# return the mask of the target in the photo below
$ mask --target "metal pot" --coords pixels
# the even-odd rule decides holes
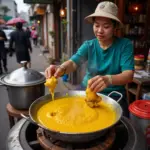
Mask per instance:
[[[99,130],[94,132],[78,133],[70,133],[57,131],[51,130],[45,127],[37,122],[37,112],[43,105],[47,103],[52,99],[50,94],[49,96],[49,94],[42,97],[41,97],[32,103],[29,109],[29,117],[27,117],[22,114],[22,118],[23,117],[27,119],[33,123],[45,129],[45,130],[52,138],[63,141],[68,142],[88,142],[92,140],[96,139],[104,135],[108,130],[109,129],[115,125],[120,119],[122,115],[122,110],[121,106],[117,103],[118,102],[122,99],[122,94],[119,93],[114,91],[115,92],[112,92],[107,96],[98,93],[98,95],[100,95],[105,103],[111,104],[116,113],[116,121],[110,126],[106,128],[102,129]],[[85,91],[70,91],[68,93],[67,92],[68,96],[73,96],[78,95],[85,96]],[[116,102],[116,101],[109,97],[109,96],[114,93],[116,93],[120,95],[120,97],[118,101]],[[58,98],[66,96],[66,94],[67,93],[63,92],[61,93],[55,93],[55,98]]]
[[[27,64],[25,60],[24,62],[22,62],[23,67],[20,68],[16,70],[9,74],[2,76],[0,79],[1,84],[6,86],[7,88],[8,95],[10,104],[15,108],[18,109],[29,109],[30,105],[32,104],[34,100],[44,95],[45,93],[45,85],[44,87],[45,78],[42,74],[34,70],[30,69],[27,68],[26,64]]]

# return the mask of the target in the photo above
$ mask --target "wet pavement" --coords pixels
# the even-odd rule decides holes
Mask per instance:
[[[9,101],[7,93],[6,87],[2,86],[0,86],[0,150],[6,150],[5,145],[6,147],[6,140],[9,130],[9,123],[7,114],[6,110],[6,106]],[[43,72],[48,65],[49,65],[46,60],[41,51],[40,47],[34,47],[33,45],[33,53],[31,55],[31,68],[41,72]],[[12,70],[16,70],[19,66],[16,61],[16,58],[14,53],[13,57],[9,57],[8,55],[8,73],[14,71]]]
[[[0,150],[6,150],[6,148],[5,148],[7,143],[6,142],[7,137],[10,127],[9,129],[9,125],[8,116],[6,110],[6,106],[9,101],[6,88],[5,86],[0,86]],[[43,50],[42,46],[33,47],[33,51],[31,54],[31,69],[33,69],[40,72],[44,72],[45,68],[49,66],[48,59],[47,59],[49,55],[48,53],[43,53],[44,48]],[[63,82],[62,79],[63,78],[59,78],[58,84],[55,91],[58,92],[66,92],[69,90],[67,89],[72,89],[72,90],[76,88],[76,86],[73,86],[67,82]],[[19,68],[19,64],[17,64],[15,54],[14,52],[13,57],[9,57],[8,55],[8,73],[12,72],[12,71],[17,69]],[[45,90],[45,94],[47,94],[49,93],[47,87]]]

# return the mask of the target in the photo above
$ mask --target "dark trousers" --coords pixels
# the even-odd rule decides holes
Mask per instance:
[[[2,68],[2,64],[4,69],[6,72],[7,70],[7,53],[5,48],[4,47],[0,47],[0,75],[3,71]]]
[[[37,45],[37,38],[33,38],[33,42],[36,47]]]
[[[6,58],[4,59],[0,59],[0,71],[2,71],[2,64],[3,62],[3,67],[6,68],[7,68],[7,59]]]

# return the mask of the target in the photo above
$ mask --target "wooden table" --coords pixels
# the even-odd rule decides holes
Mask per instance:
[[[6,106],[6,109],[8,114],[10,126],[11,129],[15,124],[17,120],[18,121],[22,118],[21,115],[21,114],[28,115],[28,113],[29,115],[28,110],[18,110],[13,107],[9,102]]]
[[[129,104],[133,102],[135,100],[140,100],[142,98],[142,94],[145,93],[150,92],[150,76],[148,79],[148,77],[146,78],[133,78],[133,81],[132,82],[127,84],[126,87],[127,92],[127,96]]]

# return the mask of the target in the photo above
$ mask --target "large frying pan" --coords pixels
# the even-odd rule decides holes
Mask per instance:
[[[92,140],[96,139],[102,136],[119,121],[121,117],[123,112],[121,107],[119,103],[119,102],[122,98],[122,94],[119,93],[115,91],[113,91],[107,96],[98,93],[96,94],[100,95],[105,103],[111,104],[116,114],[116,121],[110,126],[106,128],[98,130],[93,132],[79,133],[73,133],[63,132],[52,130],[49,129],[45,127],[37,122],[37,112],[41,106],[45,104],[51,100],[52,99],[50,94],[43,96],[34,101],[31,105],[29,109],[29,117],[27,117],[22,114],[22,118],[23,117],[29,120],[33,123],[38,125],[40,127],[44,128],[45,130],[52,138],[66,142],[88,142]],[[85,91],[68,91],[68,96],[73,96],[78,95],[85,96]],[[116,93],[120,95],[120,98],[116,101],[111,98],[110,95],[114,93]],[[64,92],[60,93],[55,93],[55,98],[58,98],[66,96],[66,93]]]

